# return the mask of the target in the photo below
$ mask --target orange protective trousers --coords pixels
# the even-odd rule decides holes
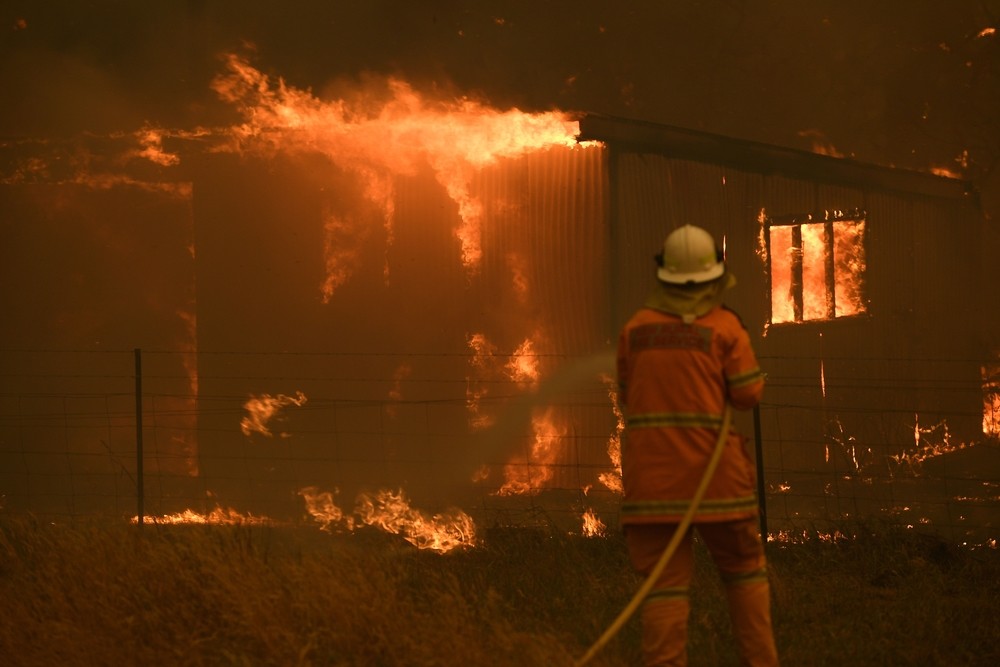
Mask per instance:
[[[687,663],[687,638],[690,603],[688,594],[694,567],[693,530],[697,530],[715,564],[725,586],[733,629],[742,667],[772,667],[778,665],[771,620],[769,587],[763,546],[758,531],[756,517],[742,520],[714,523],[700,523],[690,528],[644,603],[641,612],[643,657],[646,667],[684,667]],[[634,524],[625,526],[625,537],[632,563],[638,572],[647,576],[653,570],[677,528],[677,524]]]

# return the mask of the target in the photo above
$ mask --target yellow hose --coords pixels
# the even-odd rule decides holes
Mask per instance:
[[[598,640],[593,644],[582,658],[575,663],[575,667],[581,667],[591,660],[620,630],[646,598],[672,557],[690,525],[718,465],[724,450],[732,418],[732,407],[727,403],[725,407],[721,429],[714,450],[699,484],[687,510],[660,558],[642,585],[637,591],[629,603]]]

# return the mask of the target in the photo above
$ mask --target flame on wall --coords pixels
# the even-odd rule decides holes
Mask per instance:
[[[493,372],[497,351],[496,346],[482,333],[475,333],[467,336],[467,345],[472,353],[468,363],[473,373],[466,378],[466,406],[469,416],[469,426],[474,430],[482,430],[491,426],[494,421],[493,416],[482,411],[481,401],[490,393],[489,378]]]
[[[554,407],[542,409],[536,409],[532,417],[532,435],[529,449],[523,457],[518,457],[504,465],[504,482],[496,493],[501,496],[537,493],[542,488],[554,477],[555,468],[561,451],[561,445],[568,429],[556,422]]]
[[[983,410],[982,431],[984,435],[991,437],[1000,437],[1000,364],[992,362],[981,366],[982,387],[983,395]]]
[[[310,92],[287,85],[282,79],[273,80],[233,53],[226,58],[226,70],[212,85],[221,99],[240,108],[245,121],[229,130],[229,150],[262,154],[321,155],[337,168],[360,177],[366,199],[382,209],[387,235],[391,243],[393,222],[394,177],[415,174],[419,167],[428,166],[456,206],[461,223],[452,231],[459,242],[462,262],[470,273],[477,272],[482,255],[480,227],[485,206],[471,191],[471,182],[478,171],[501,160],[552,147],[577,147],[578,123],[562,112],[526,113],[516,109],[501,111],[470,99],[434,100],[418,93],[406,82],[390,78],[378,89],[350,99],[321,100]],[[326,300],[351,271],[344,258],[327,256],[328,277],[321,289]],[[344,220],[330,220],[327,228],[336,233],[345,224]]]
[[[608,441],[607,450],[610,461],[612,465],[612,470],[600,473],[597,479],[610,490],[619,493],[623,493],[621,462],[621,438],[625,428],[624,416],[619,406],[616,382],[610,375],[602,374],[601,378],[606,387],[616,421],[615,429]]]
[[[163,147],[164,130],[148,124],[136,133],[140,148],[135,151],[126,154],[126,157],[138,157],[164,167],[177,166],[180,162],[180,158],[177,154],[168,152]]]
[[[535,350],[535,341],[531,338],[525,338],[511,354],[505,358],[485,334],[480,332],[467,335],[466,343],[472,354],[469,360],[471,374],[467,376],[466,403],[470,418],[470,426],[477,430],[491,426],[494,422],[493,416],[483,412],[481,402],[490,392],[492,386],[499,382],[512,383],[522,390],[530,389],[536,385],[540,377],[538,356]]]
[[[531,386],[536,384],[540,377],[538,356],[535,352],[535,344],[531,338],[526,338],[514,351],[507,362],[505,367],[510,380],[518,384]]]
[[[264,394],[257,396],[252,395],[245,403],[243,407],[249,413],[240,421],[240,428],[244,435],[249,436],[253,433],[258,433],[266,437],[274,437],[268,424],[278,416],[281,410],[290,405],[301,406],[307,402],[307,398],[302,391],[297,391],[294,396],[279,394],[275,396]],[[280,437],[285,438],[289,437],[288,433],[281,432]]]

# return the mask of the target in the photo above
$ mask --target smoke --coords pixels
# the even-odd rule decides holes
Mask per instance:
[[[509,400],[490,429],[479,435],[474,447],[469,451],[469,458],[462,462],[469,470],[473,470],[484,461],[495,460],[510,451],[510,442],[522,437],[531,427],[532,414],[539,408],[543,409],[566,398],[574,393],[600,386],[601,376],[615,375],[615,358],[613,352],[596,352],[554,369],[540,380],[531,391],[525,392]]]
[[[537,111],[564,109],[625,116],[809,150],[817,133],[844,155],[882,164],[909,165],[919,169],[948,164],[969,148],[972,168],[988,167],[997,153],[995,95],[1000,76],[996,68],[996,21],[977,0],[924,4],[902,14],[889,2],[808,3],[796,8],[756,7],[720,0],[703,3],[653,3],[626,11],[597,0],[572,4],[461,1],[446,3],[296,3],[295,10],[266,0],[138,3],[10,0],[0,10],[0,81],[6,100],[0,111],[0,136],[48,136],[133,129],[146,122],[167,127],[216,125],[233,116],[208,90],[222,54],[254,49],[293,86],[338,98],[370,76],[404,79],[420,90],[480,99],[498,107]]]

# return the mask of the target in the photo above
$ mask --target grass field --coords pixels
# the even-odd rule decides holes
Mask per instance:
[[[631,573],[621,537],[587,538],[520,528],[487,529],[478,548],[443,555],[417,549],[400,539],[371,529],[335,536],[312,529],[253,526],[136,526],[86,523],[59,525],[9,517],[0,519],[0,660],[6,666],[177,665],[568,666],[580,657],[629,600],[640,581]],[[1000,551],[959,551],[935,539],[881,526],[853,528],[854,540],[769,544],[776,637],[783,665],[996,666],[1000,662]],[[736,665],[722,593],[710,565],[702,552],[694,595],[689,651],[692,666]],[[639,626],[633,619],[590,665],[638,665]]]

